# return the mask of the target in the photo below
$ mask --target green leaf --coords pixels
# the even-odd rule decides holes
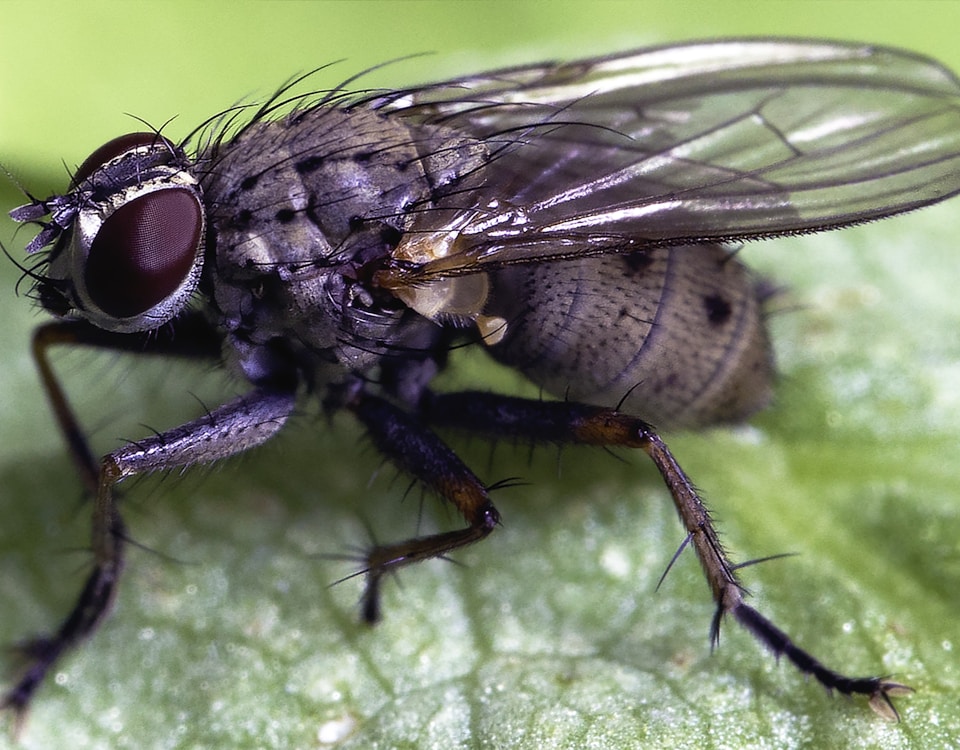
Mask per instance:
[[[666,492],[642,457],[598,451],[517,448],[451,441],[486,481],[520,476],[527,484],[495,493],[505,524],[487,541],[445,561],[424,564],[385,586],[385,621],[373,630],[358,623],[359,578],[330,586],[356,566],[326,558],[378,539],[394,539],[459,524],[455,513],[396,478],[344,415],[329,423],[312,407],[273,443],[237,461],[125,485],[123,507],[134,539],[117,609],[97,636],[64,660],[36,698],[20,747],[311,748],[946,747],[960,735],[957,623],[960,619],[959,341],[956,279],[960,210],[950,204],[877,225],[828,235],[752,245],[742,251],[751,263],[787,287],[771,320],[783,373],[776,404],[746,428],[667,437],[677,457],[703,490],[736,560],[795,553],[742,571],[757,607],[828,664],[857,674],[888,673],[918,691],[897,701],[902,723],[883,722],[861,701],[834,697],[773,658],[733,623],[725,623],[720,648],[711,654],[707,636],[713,609],[696,560],[685,551],[658,592],[656,584],[683,536]],[[173,4],[151,33],[132,13],[109,27],[103,5],[77,17],[29,6],[3,25],[28,41],[9,38],[5,50],[45,46],[4,83],[21,94],[3,104],[26,124],[0,126],[1,159],[40,191],[61,182],[60,157],[73,164],[128,123],[124,110],[160,121],[178,112],[177,134],[251,90],[266,91],[291,73],[350,53],[337,46],[389,32],[366,45],[370,63],[437,45],[414,34],[432,11],[450,25],[430,28],[445,50],[480,49],[512,23],[488,30],[464,4],[443,11],[368,5],[356,19],[336,22],[328,5],[271,4],[243,6],[244,26],[220,24],[227,9]],[[29,357],[29,329],[45,318],[12,292],[18,272],[1,268],[0,509],[0,642],[9,643],[54,625],[65,615],[83,580],[88,510],[45,405]],[[81,352],[58,356],[57,365],[99,451],[183,420],[243,389],[243,383],[203,369]],[[489,365],[479,352],[463,355],[446,383],[524,390],[513,376]],[[270,36],[277,56],[238,46],[227,30],[251,40],[299,17],[304,28]],[[47,67],[46,88],[18,89],[37,55]],[[401,82],[447,74],[434,60],[404,68]],[[608,49],[657,40],[655,19],[631,18],[648,36],[609,43]],[[4,223],[0,237],[16,259],[29,234]],[[554,26],[537,37],[544,46],[578,25],[560,12]],[[156,74],[129,57],[137,50],[155,56]],[[745,22],[716,28],[724,34],[757,30]],[[89,108],[64,105],[80,86]],[[96,134],[72,124],[104,118]],[[462,70],[501,63],[481,55]],[[4,210],[20,198],[4,184]],[[606,25],[623,40],[623,18]],[[188,82],[181,72],[194,66],[203,73]],[[518,9],[515,25],[533,28]]]

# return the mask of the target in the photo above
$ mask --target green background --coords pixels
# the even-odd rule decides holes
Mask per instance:
[[[215,468],[137,482],[126,490],[127,518],[136,541],[116,613],[96,638],[67,660],[39,695],[20,745],[26,748],[290,748],[949,747],[960,734],[960,638],[960,455],[958,206],[956,202],[888,222],[832,235],[751,245],[744,257],[788,286],[789,310],[772,318],[783,373],[778,402],[749,428],[673,437],[671,446],[713,504],[728,546],[738,559],[788,551],[799,556],[744,571],[758,606],[824,659],[854,672],[891,672],[919,690],[899,702],[903,723],[882,722],[863,703],[834,698],[769,656],[731,623],[712,656],[706,641],[712,606],[692,554],[685,554],[658,593],[653,589],[682,535],[665,492],[643,460],[616,461],[599,451],[528,451],[455,443],[486,480],[522,475],[529,485],[497,493],[506,524],[488,541],[456,556],[466,567],[431,562],[386,587],[386,621],[374,631],[357,624],[358,581],[326,586],[353,568],[320,557],[366,543],[365,523],[382,539],[458,523],[454,514],[404,488],[344,416],[329,425],[311,411],[270,447]],[[960,71],[960,4],[950,2],[310,3],[45,3],[0,3],[0,163],[34,193],[61,187],[69,170],[104,140],[137,127],[130,113],[182,135],[204,118],[243,98],[268,93],[290,75],[338,59],[328,84],[364,67],[414,53],[434,52],[373,73],[367,85],[402,85],[513,63],[588,55],[706,36],[791,34],[889,43],[928,53]],[[0,642],[7,643],[59,621],[82,582],[87,513],[29,360],[29,329],[44,317],[14,293],[17,270],[1,263],[0,300]],[[99,450],[177,422],[243,388],[214,371],[79,352],[56,360]],[[467,356],[449,382],[518,389],[514,377]],[[28,236],[3,222],[0,239],[16,258]],[[22,200],[10,180],[0,179],[3,210]]]

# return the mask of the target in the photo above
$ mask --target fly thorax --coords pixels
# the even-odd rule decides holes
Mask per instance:
[[[471,140],[440,128],[414,127],[372,111],[319,108],[291,113],[285,120],[250,125],[231,139],[212,145],[201,160],[206,174],[203,180],[210,222],[208,279],[226,329],[245,341],[263,344],[279,337],[323,359],[335,358],[346,370],[368,369],[386,349],[401,345],[412,314],[398,297],[373,285],[370,278],[421,217],[436,211],[449,193],[477,173],[482,154]]]

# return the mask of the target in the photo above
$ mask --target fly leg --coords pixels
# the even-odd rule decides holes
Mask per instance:
[[[872,708],[885,718],[900,719],[890,697],[911,692],[907,687],[880,677],[850,677],[827,667],[792,641],[790,637],[745,601],[746,592],[737,577],[737,567],[722,547],[709,512],[692,483],[656,431],[643,420],[609,409],[569,402],[543,402],[478,392],[463,392],[444,395],[430,395],[425,399],[423,417],[429,424],[448,426],[496,438],[513,437],[534,441],[615,447],[639,448],[652,460],[667,486],[688,536],[687,541],[695,549],[716,603],[716,611],[711,628],[711,640],[714,645],[718,642],[720,625],[724,615],[731,615],[777,656],[784,656],[803,672],[812,675],[828,689],[849,695],[856,694],[868,696]]]
[[[110,611],[124,563],[125,531],[113,486],[127,477],[221,459],[259,445],[278,431],[295,406],[295,390],[262,387],[221,406],[201,418],[165,432],[129,444],[95,460],[61,388],[50,368],[46,353],[51,345],[68,344],[130,349],[129,336],[121,338],[121,347],[112,346],[114,336],[82,323],[55,323],[39,328],[34,339],[34,350],[47,393],[72,455],[93,498],[91,538],[93,566],[72,609],[53,634],[36,637],[21,649],[26,662],[16,684],[0,698],[0,707],[14,710],[19,727],[32,697],[48,672],[64,653],[94,632]],[[173,341],[158,345],[161,353],[200,357],[206,346],[185,334],[178,345]]]
[[[99,470],[98,463],[90,450],[84,434],[49,360],[48,352],[54,346],[85,347],[137,354],[148,354],[183,358],[217,360],[221,353],[221,337],[201,314],[193,313],[183,316],[170,325],[157,331],[149,338],[106,331],[82,320],[58,321],[45,324],[35,329],[32,341],[32,354],[51,408],[85,488],[93,496],[97,495]]]
[[[455,505],[468,524],[465,528],[416,538],[393,544],[375,546],[368,553],[365,561],[366,586],[362,601],[363,619],[371,624],[380,619],[379,590],[383,576],[413,563],[446,555],[454,550],[485,538],[499,523],[500,515],[489,498],[487,489],[446,444],[415,418],[383,399],[360,392],[345,407],[357,417],[380,452],[400,468]]]

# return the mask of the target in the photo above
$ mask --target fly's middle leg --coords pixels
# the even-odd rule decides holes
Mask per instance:
[[[385,545],[376,545],[368,552],[365,562],[366,586],[362,603],[363,618],[371,624],[380,619],[380,584],[384,575],[416,562],[443,556],[459,548],[483,539],[499,524],[500,516],[489,497],[487,488],[444,442],[415,418],[384,399],[360,392],[346,406],[361,422],[378,450],[398,467],[453,504],[468,524],[464,528]]]

